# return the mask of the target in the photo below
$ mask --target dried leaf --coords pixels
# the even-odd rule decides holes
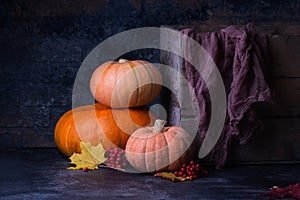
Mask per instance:
[[[71,164],[77,165],[74,167],[69,167],[68,169],[76,170],[77,169],[82,169],[85,167],[86,167],[93,170],[96,169],[98,169],[98,165],[102,164],[106,159],[104,155],[105,155],[105,150],[102,145],[101,143],[97,146],[93,146],[89,143],[80,142],[81,152],[81,154],[75,153],[69,158],[71,160]]]
[[[179,176],[177,176],[174,174],[170,172],[159,172],[161,173],[156,173],[154,176],[160,177],[166,179],[176,182],[177,181],[181,181],[192,180],[188,177],[184,178]]]
[[[286,186],[288,187],[281,187],[273,186],[270,190],[270,191],[265,194],[269,195],[270,199],[276,199],[289,198],[300,199],[300,185],[298,182],[297,184]]]

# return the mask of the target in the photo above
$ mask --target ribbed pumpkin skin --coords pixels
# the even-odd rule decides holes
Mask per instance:
[[[107,62],[99,66],[94,72],[91,78],[90,83],[90,89],[92,94],[97,101],[98,102],[106,106],[113,108],[120,108],[137,107],[149,104],[151,102],[159,95],[161,89],[162,79],[160,72],[156,68],[156,67],[148,62],[140,60],[134,60],[136,61],[115,62],[113,61]]]
[[[131,133],[132,133],[137,129],[145,126],[152,125],[156,117],[152,112],[145,108],[140,108],[116,110],[112,111],[110,108],[97,104],[95,105],[90,105],[76,108],[65,113],[59,120],[56,125],[54,136],[55,142],[60,151],[67,156],[71,155],[75,152],[80,154],[80,141],[89,142],[95,146],[101,142],[105,149],[117,146],[123,149],[125,148],[127,141]]]
[[[132,134],[127,143],[125,151],[126,153],[126,157],[129,162],[133,167],[141,172],[145,172],[174,171],[179,170],[183,163],[186,163],[196,158],[196,151],[191,135],[181,128],[177,126],[171,127],[165,127],[164,132],[157,133],[153,133],[154,128],[152,127],[141,128],[137,130]]]
[[[77,152],[77,153],[81,152],[80,147],[80,141],[81,141],[76,130],[74,123],[74,117],[75,113],[83,113],[86,111],[90,112],[91,110],[95,109],[95,105],[85,105],[87,106],[82,106],[68,111],[64,114],[60,118],[56,124],[55,130],[54,133],[54,138],[56,145],[61,152],[66,155],[69,156],[73,154],[73,152]],[[105,109],[108,108],[99,104],[98,104],[97,109]]]

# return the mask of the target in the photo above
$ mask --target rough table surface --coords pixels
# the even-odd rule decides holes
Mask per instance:
[[[298,182],[300,179],[300,165],[256,165],[228,166],[221,170],[217,170],[209,168],[209,176],[192,181],[180,182],[176,183],[153,176],[149,174],[131,174],[122,172],[115,170],[102,168],[99,170],[84,172],[80,170],[67,170],[69,163],[68,159],[61,154],[56,148],[46,148],[44,149],[29,149],[1,151],[0,172],[0,199],[98,199],[200,199],[268,199],[264,194],[272,185],[284,186]]]

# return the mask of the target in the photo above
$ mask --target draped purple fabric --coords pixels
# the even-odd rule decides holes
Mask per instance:
[[[181,30],[181,32],[199,42],[212,58],[216,64],[221,74],[224,84],[227,96],[227,116],[221,136],[213,150],[209,154],[208,158],[215,163],[217,168],[222,167],[226,161],[229,145],[233,136],[239,140],[242,144],[247,142],[252,133],[260,127],[261,123],[256,117],[252,104],[260,102],[272,101],[270,89],[266,80],[266,69],[268,66],[268,51],[267,36],[256,33],[255,28],[253,24],[249,24],[240,28],[234,26],[230,26],[217,32],[196,32],[191,29],[187,29]],[[198,132],[198,138],[200,145],[205,137],[210,118],[210,104],[209,93],[205,84],[201,76],[193,66],[189,62],[184,62],[183,71],[185,69],[186,77],[195,92],[201,113],[200,116],[200,124]],[[194,59],[198,59],[194,53],[189,51],[189,45],[183,45],[183,50],[185,55],[189,54],[193,55]]]

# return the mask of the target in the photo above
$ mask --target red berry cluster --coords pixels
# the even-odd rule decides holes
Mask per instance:
[[[125,168],[128,164],[125,155],[125,151],[119,148],[115,147],[116,148],[111,148],[106,151],[106,155],[107,159],[105,162],[106,165],[113,168],[120,168],[118,169]]]
[[[207,175],[207,171],[203,169],[199,163],[196,164],[194,161],[190,161],[190,163],[188,164],[183,164],[180,170],[181,171],[176,171],[174,172],[175,176],[184,177],[182,178],[187,178],[187,177],[191,180],[198,178],[202,176],[206,176]]]

